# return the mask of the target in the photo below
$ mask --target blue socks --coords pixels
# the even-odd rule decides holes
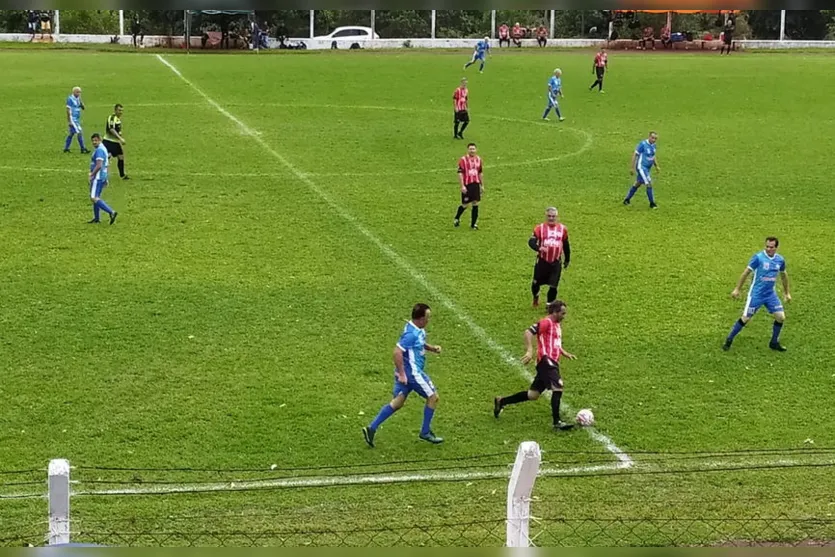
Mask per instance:
[[[94,220],[99,221],[100,219],[100,208],[97,204],[93,204],[93,210]]]
[[[558,118],[562,118],[560,110],[558,105],[555,105],[554,108],[555,111],[558,117]]]
[[[385,404],[381,409],[377,416],[369,426],[372,430],[376,431],[383,422],[393,415],[395,411],[390,404]]]
[[[103,200],[99,199],[95,204],[95,207],[104,211],[109,215],[113,215],[113,211]],[[95,213],[95,208],[94,211]]]
[[[435,410],[431,408],[427,405],[424,409],[424,418],[422,427],[421,431],[421,435],[427,435],[431,430],[431,423],[434,416]]]
[[[625,201],[629,201],[634,196],[638,189],[638,185],[633,185],[629,191],[625,199]]]
[[[71,134],[66,138],[64,150],[69,150],[71,146],[74,134]]]
[[[543,119],[547,118],[547,117],[550,112],[552,107],[550,106],[548,106],[545,110],[545,111],[542,117]]]
[[[734,325],[728,337],[726,342],[731,343],[735,337],[740,333],[745,326],[745,324],[740,318]]]
[[[784,323],[778,322],[775,320],[773,324],[773,328],[771,340],[771,344],[777,344],[779,339],[780,334]]]
[[[647,189],[647,195],[648,199],[651,204],[655,204],[654,197],[653,187],[651,186],[647,186],[646,191]]]
[[[480,65],[480,71],[483,71],[485,63],[483,61]]]
[[[81,149],[82,150],[86,150],[85,144],[84,141],[83,134],[79,133],[77,134],[78,140],[79,145]]]

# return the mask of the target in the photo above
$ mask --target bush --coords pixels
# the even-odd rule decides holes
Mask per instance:
[[[60,30],[62,34],[94,34],[115,35],[119,33],[119,22],[118,11],[110,10],[62,10],[60,13]]]

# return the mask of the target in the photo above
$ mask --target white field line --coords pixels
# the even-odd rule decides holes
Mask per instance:
[[[173,65],[160,55],[155,56],[185,83],[203,98],[212,107],[230,120],[243,132],[249,136],[276,159],[328,205],[337,214],[352,225],[387,257],[427,291],[431,296],[439,301],[471,330],[472,334],[498,355],[505,362],[516,370],[530,382],[533,378],[527,368],[505,348],[497,342],[479,325],[451,299],[443,293],[403,257],[367,228],[337,202],[326,192],[264,140],[258,133],[228,111],[189,80]],[[633,466],[633,459],[615,444],[610,438],[593,428],[585,428],[592,439],[599,443],[615,456],[622,467]],[[574,413],[567,406],[568,413]]]

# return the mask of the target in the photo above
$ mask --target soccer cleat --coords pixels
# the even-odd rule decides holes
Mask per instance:
[[[436,445],[444,442],[443,438],[436,436],[431,430],[425,434],[421,433],[419,437],[420,439]]]
[[[65,149],[64,148],[63,153],[69,153],[71,152],[70,149]]]
[[[495,418],[499,418],[499,417],[502,412],[503,408],[501,402],[501,397],[495,397],[494,402],[494,406],[493,413]]]
[[[460,225],[460,220],[456,218],[455,220],[454,218],[454,227],[459,227]]]
[[[365,441],[369,446],[369,447],[374,448],[375,446],[374,442],[375,432],[371,427],[365,426],[362,430]]]
[[[601,89],[599,92],[601,94],[605,93],[606,92]]]
[[[623,201],[623,205],[626,206],[627,206],[631,205],[631,201],[628,199],[624,199]]]
[[[126,175],[125,175],[120,178],[123,180],[130,180],[130,177]]]
[[[658,207],[659,206],[655,203],[650,203],[649,208],[652,209],[657,209]]]
[[[566,423],[561,420],[554,424],[554,430],[557,431],[567,431],[573,429],[575,426],[575,424]]]
[[[471,229],[474,230],[478,230],[479,228],[477,224],[475,224],[471,226]]]
[[[110,220],[109,224],[112,225],[113,225],[118,215],[118,213],[117,212],[113,212],[111,216],[110,214]]]
[[[95,218],[87,222],[87,224],[96,224],[100,223],[100,220]]]
[[[545,121],[550,121],[550,118],[548,117],[543,117],[542,120]]]
[[[769,344],[769,348],[775,351],[782,352],[784,352],[788,349],[777,342],[773,342]]]
[[[81,152],[81,154],[87,154],[91,153],[91,151],[87,149],[82,149]]]
[[[559,120],[561,122],[565,120],[565,118],[564,117],[560,117]]]
[[[722,350],[725,351],[729,351],[731,347],[732,343],[731,341],[727,340],[723,343]]]

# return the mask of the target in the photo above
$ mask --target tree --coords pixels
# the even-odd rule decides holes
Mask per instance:
[[[786,37],[795,40],[819,40],[824,39],[829,31],[828,25],[832,21],[825,12],[814,10],[791,10],[786,12]],[[779,39],[780,19],[781,15],[779,10],[752,10],[747,12],[748,16],[748,21],[754,39]]]

